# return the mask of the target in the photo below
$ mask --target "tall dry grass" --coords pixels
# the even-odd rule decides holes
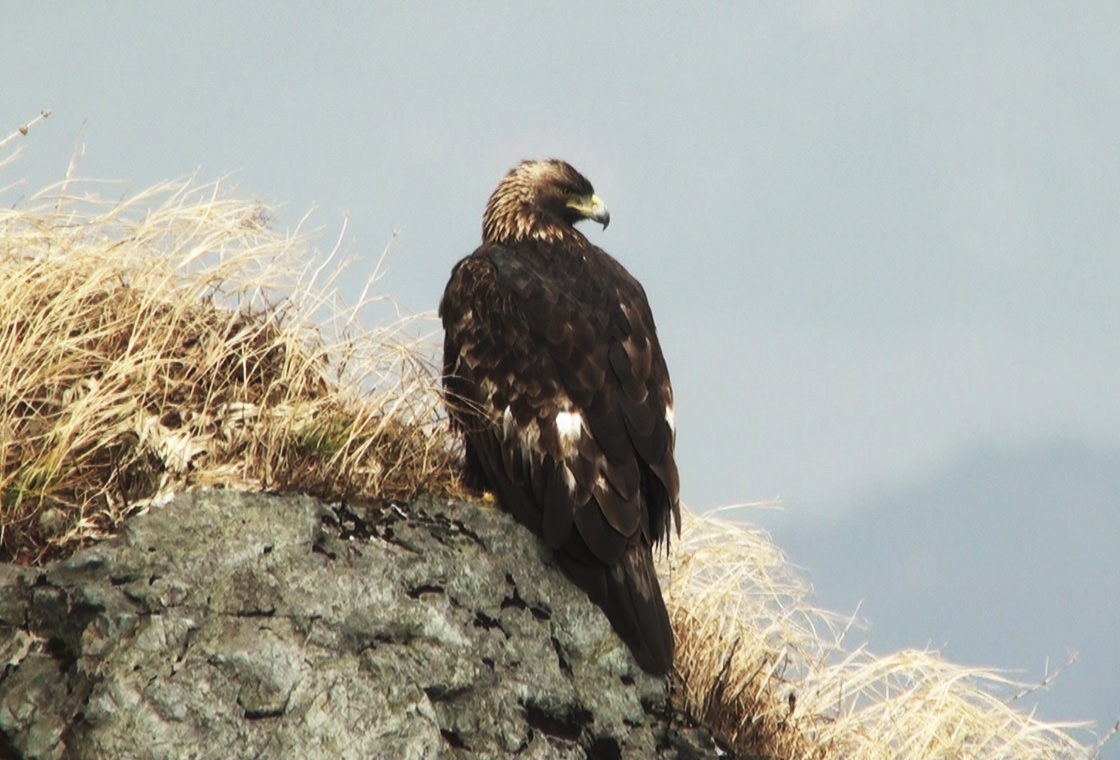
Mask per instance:
[[[460,493],[453,447],[440,407],[432,347],[417,338],[416,323],[396,319],[378,328],[359,319],[380,301],[368,286],[354,306],[343,306],[334,293],[346,265],[336,248],[323,257],[311,251],[302,224],[289,235],[272,230],[267,207],[229,198],[221,183],[169,182],[122,200],[104,200],[69,179],[0,214],[0,559],[36,562],[112,532],[128,515],[177,490],[198,484],[307,491],[330,499],[362,500]],[[931,759],[942,758],[1088,758],[1097,751],[1074,740],[1068,726],[1042,722],[1012,708],[1014,685],[995,672],[953,666],[930,653],[907,651],[880,658],[843,644],[849,620],[812,607],[811,590],[766,535],[741,524],[685,513],[683,534],[660,568],[677,637],[676,698],[680,708],[715,731],[737,753],[770,758]]]
[[[810,588],[766,533],[737,522],[686,513],[678,546],[658,567],[667,582],[666,595],[679,646],[675,666],[680,683],[678,705],[710,727],[732,747],[747,755],[781,759],[917,760],[1009,758],[1036,760],[1096,757],[1116,726],[1091,747],[1075,739],[1072,732],[1087,725],[1047,723],[1015,708],[1016,701],[1033,690],[994,671],[951,664],[933,652],[909,650],[877,657],[860,646],[849,650],[844,643],[853,620],[813,607]]]
[[[440,420],[436,373],[425,358],[434,352],[418,347],[417,322],[403,319],[378,328],[360,324],[359,317],[380,302],[368,288],[355,307],[341,306],[334,287],[346,268],[337,249],[322,257],[309,251],[302,227],[287,235],[271,230],[268,208],[225,197],[221,183],[167,182],[123,200],[102,201],[70,180],[41,192],[19,207],[0,209],[0,528],[0,560],[37,561],[113,531],[125,517],[162,496],[191,485],[219,483],[276,490],[298,489],[331,499],[392,498],[457,490],[446,425]]]

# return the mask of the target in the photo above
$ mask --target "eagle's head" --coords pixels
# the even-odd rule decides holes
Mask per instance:
[[[587,179],[566,162],[555,159],[521,162],[501,180],[489,199],[483,219],[483,242],[488,243],[517,243],[529,238],[556,241],[578,234],[572,225],[586,218],[599,222],[605,229],[611,219],[608,210]]]

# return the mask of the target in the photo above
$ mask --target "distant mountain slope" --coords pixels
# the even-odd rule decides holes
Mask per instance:
[[[788,520],[774,530],[776,541],[810,574],[820,606],[851,611],[862,601],[861,616],[871,624],[864,634],[874,652],[931,645],[955,661],[1008,668],[1024,679],[1039,680],[1047,657],[1052,668],[1060,666],[1071,652],[1079,653],[1079,661],[1044,693],[1025,697],[1025,707],[1037,699],[1041,719],[1095,719],[1101,732],[1120,717],[1120,450],[1056,443],[1022,448],[973,450],[926,479],[880,493],[852,505],[838,522],[811,526]]]

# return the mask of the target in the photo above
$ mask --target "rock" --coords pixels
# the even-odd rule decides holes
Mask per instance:
[[[482,505],[426,499],[358,513],[301,495],[280,496],[217,490],[190,491],[129,521],[121,535],[43,568],[0,567],[0,757],[35,758],[473,758],[710,758],[718,754],[708,733],[690,726],[669,707],[668,682],[642,673],[603,615],[554,565],[543,545],[499,510]]]

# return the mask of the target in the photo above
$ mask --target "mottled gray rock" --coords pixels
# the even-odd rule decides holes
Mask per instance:
[[[716,757],[716,750],[706,732],[688,727],[668,706],[668,684],[640,671],[599,610],[551,564],[546,548],[504,514],[487,506],[427,499],[357,513],[300,495],[280,496],[214,490],[189,492],[128,522],[123,534],[42,569],[0,567],[0,758],[409,758],[450,757],[599,758]]]

